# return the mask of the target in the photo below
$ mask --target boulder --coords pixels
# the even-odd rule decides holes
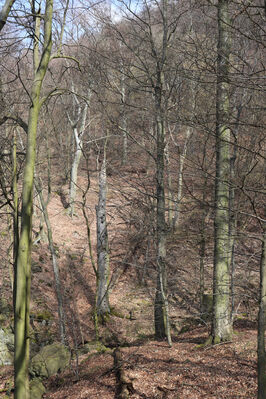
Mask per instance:
[[[30,381],[30,399],[41,399],[46,390],[40,378],[34,378],[34,379]]]
[[[13,365],[14,347],[14,335],[11,330],[10,328],[3,328],[5,329],[0,328],[0,366],[3,365]]]
[[[41,351],[36,355],[32,358],[30,368],[30,374],[36,377],[47,378],[65,369],[69,366],[71,355],[69,350],[63,345],[59,343],[55,343],[50,345],[43,347]]]

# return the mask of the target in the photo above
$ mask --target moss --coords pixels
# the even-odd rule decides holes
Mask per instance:
[[[213,340],[213,344],[216,345],[220,344],[221,342],[221,338],[219,336],[215,336]]]
[[[36,313],[38,314],[32,314],[32,317],[38,321],[40,322],[43,321],[48,321],[52,319],[52,315],[48,310],[44,310],[41,312]]]
[[[212,336],[209,336],[205,342],[203,343],[205,344],[201,344],[203,348],[204,347],[209,346],[212,344]]]
[[[127,317],[120,311],[113,307],[111,307],[109,317],[112,316],[113,316],[124,319],[125,318]]]

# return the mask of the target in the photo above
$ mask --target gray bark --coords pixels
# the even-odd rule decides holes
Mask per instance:
[[[169,345],[172,346],[170,328],[168,303],[167,292],[167,275],[165,259],[166,257],[166,237],[167,231],[165,217],[165,189],[164,180],[165,158],[164,150],[165,148],[165,129],[164,114],[161,103],[162,87],[162,83],[160,80],[156,94],[156,122],[157,144],[156,177],[157,175],[157,246],[157,281],[154,312],[155,324],[155,335],[157,339],[162,339],[167,338]]]
[[[97,226],[97,284],[96,305],[96,309],[97,315],[101,317],[103,322],[105,315],[110,313],[109,296],[108,292],[109,274],[109,261],[108,240],[108,236],[106,214],[106,201],[107,189],[106,166],[106,152],[104,147],[104,154],[101,167],[99,174],[99,192],[98,205],[96,206]]]
[[[6,23],[8,16],[15,1],[16,0],[6,0],[0,12],[0,31],[2,30]]]
[[[264,230],[262,247],[262,251],[260,267],[260,298],[259,303],[258,326],[258,341],[257,345],[258,361],[257,367],[258,369],[258,392],[257,399],[265,399],[266,385],[266,357],[265,342],[266,320],[266,258],[265,254],[266,244],[266,222],[264,222]]]
[[[229,112],[229,61],[231,44],[231,40],[229,28],[230,24],[228,5],[230,0],[219,0],[218,5],[218,32],[219,36],[218,41],[217,80],[216,109],[216,169],[215,192],[215,214],[214,227],[215,231],[214,244],[214,272],[213,293],[214,299],[212,333],[212,339],[214,343],[231,340],[232,334],[232,326],[230,296],[230,248],[229,225],[229,191],[230,169],[230,145]]]
[[[87,116],[88,112],[90,95],[90,91],[89,91],[86,102],[82,110],[80,106],[79,101],[76,95],[74,93],[74,98],[76,103],[78,104],[78,108],[77,115],[75,119],[70,117],[69,113],[67,114],[72,128],[73,129],[73,133],[75,144],[74,156],[71,168],[70,184],[69,197],[69,212],[71,217],[73,217],[75,208],[76,191],[77,187],[78,169],[82,155],[83,151],[83,136],[85,132]],[[79,128],[77,127],[79,122],[80,122]],[[74,91],[74,87],[72,87],[73,93]]]

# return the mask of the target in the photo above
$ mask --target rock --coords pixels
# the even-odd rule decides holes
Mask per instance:
[[[0,301],[0,313],[5,315],[9,315],[13,310],[12,305],[11,305],[7,302],[5,298],[1,298]]]
[[[12,329],[6,328],[8,329],[1,329],[0,327],[0,365],[12,365],[13,363],[14,342],[14,335],[11,330]]]
[[[101,342],[97,341],[92,341],[85,344],[80,348],[78,350],[78,354],[81,355],[91,353],[102,353],[108,351],[108,350]]]
[[[54,343],[54,344],[43,347],[41,351],[36,355],[32,358],[30,368],[30,375],[37,377],[47,378],[67,368],[70,362],[71,355],[68,349],[63,345],[59,343]]]
[[[46,390],[40,378],[34,378],[34,379],[30,381],[30,399],[41,399]]]

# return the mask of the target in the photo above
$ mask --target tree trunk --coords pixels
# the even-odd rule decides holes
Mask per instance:
[[[229,227],[229,190],[230,168],[230,130],[228,126],[229,120],[229,67],[230,45],[231,40],[229,29],[230,23],[228,7],[229,0],[219,0],[218,5],[218,32],[219,36],[218,43],[217,80],[216,109],[216,169],[215,194],[214,247],[214,270],[213,293],[214,299],[212,331],[212,339],[213,343],[231,340],[232,334],[232,327],[230,297],[230,256],[229,252],[230,248]]]
[[[108,237],[106,215],[106,196],[107,192],[106,169],[106,144],[105,142],[103,159],[100,172],[99,173],[99,194],[98,205],[96,206],[97,226],[97,283],[96,306],[96,312],[98,316],[100,316],[101,321],[104,321],[105,316],[110,313],[109,296],[108,291],[109,269]]]
[[[265,254],[266,244],[266,224],[264,221],[264,230],[262,247],[262,251],[260,267],[260,298],[259,303],[258,326],[258,340],[257,345],[258,361],[257,365],[258,371],[258,399],[265,399],[266,385],[266,357],[265,342],[266,320],[266,258]]]
[[[175,202],[175,206],[174,215],[172,222],[172,226],[171,226],[173,231],[175,230],[176,226],[178,226],[180,219],[180,212],[182,196],[183,188],[183,175],[184,167],[187,151],[188,142],[192,134],[192,129],[188,126],[186,133],[186,137],[182,154],[180,154],[179,161],[178,185],[177,193],[177,197]]]
[[[156,104],[156,122],[157,144],[157,160],[156,164],[157,172],[157,238],[157,281],[154,312],[155,332],[155,337],[158,339],[167,339],[170,346],[172,345],[171,340],[168,306],[167,289],[167,280],[165,259],[166,257],[166,234],[165,207],[164,169],[165,157],[164,153],[165,143],[165,128],[164,124],[163,111],[161,108],[161,91],[157,93]]]
[[[36,138],[38,119],[40,107],[40,93],[50,58],[52,43],[52,30],[53,0],[46,0],[43,50],[41,55],[41,59],[37,61],[36,53],[38,53],[38,49],[34,44],[34,80],[31,91],[31,105],[29,113],[27,138],[26,157],[23,181],[21,224],[21,232],[18,247],[18,252],[16,270],[16,277],[14,299],[15,329],[15,356],[14,360],[15,376],[15,399],[29,399],[29,383],[28,376],[29,354],[30,339],[29,334],[29,315],[31,272],[31,252],[33,188],[34,173],[36,153]],[[38,34],[35,39],[38,43]],[[37,21],[41,18],[36,17]]]
[[[41,208],[46,226],[47,230],[48,239],[49,247],[52,258],[52,262],[55,282],[55,287],[58,305],[59,327],[60,336],[62,345],[66,343],[66,337],[65,318],[63,304],[63,300],[62,293],[61,284],[56,254],[53,242],[52,231],[51,227],[48,213],[47,209],[47,205],[44,200],[42,192],[42,188],[39,181],[35,183],[38,193],[40,200]]]
[[[75,143],[75,152],[73,161],[71,169],[70,183],[69,200],[69,212],[71,217],[73,217],[75,204],[77,183],[78,169],[81,158],[83,151],[83,137],[85,130],[90,98],[90,90],[87,97],[87,101],[81,113],[80,108],[79,107],[78,115],[75,121],[71,119],[68,113],[68,118],[72,126]],[[81,122],[80,127],[78,130],[77,125],[81,116]],[[78,102],[77,96],[74,95],[76,102]],[[73,90],[74,93],[74,87]]]
[[[70,216],[73,217],[74,213],[74,208],[76,196],[77,179],[78,175],[78,169],[80,161],[82,154],[82,142],[78,135],[77,129],[75,127],[74,132],[76,146],[73,163],[72,162],[70,181],[70,189],[69,200],[70,212]]]

